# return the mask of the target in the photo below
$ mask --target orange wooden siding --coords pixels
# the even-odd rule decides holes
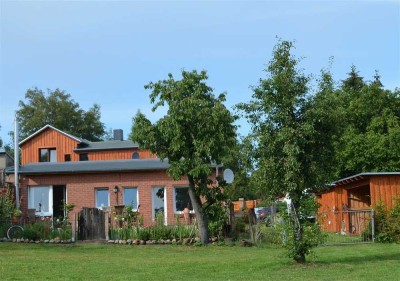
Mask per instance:
[[[52,129],[48,128],[21,145],[21,164],[25,165],[29,163],[35,163],[39,162],[39,150],[43,148],[56,148],[57,162],[64,162],[66,153],[71,155],[71,161],[79,161],[79,153],[73,151],[78,145],[77,141],[64,135],[59,132]],[[148,150],[141,150],[137,148],[132,148],[130,149],[122,149],[80,152],[83,153],[87,153],[90,161],[109,160],[123,160],[132,159],[132,154],[138,151],[140,159],[153,158],[157,157]]]
[[[400,195],[400,175],[387,175],[385,176],[377,176],[371,177],[370,183],[371,195],[371,204],[373,208],[381,199],[389,209],[394,205],[394,198]]]
[[[95,151],[89,151],[88,153],[89,159],[90,161],[113,160],[119,160],[132,159],[132,155],[135,151],[139,153],[139,158],[142,159],[152,158],[156,158],[156,156],[151,153],[147,150],[142,150],[133,148],[131,149],[117,150]]]
[[[39,149],[44,148],[56,148],[57,158],[57,162],[64,162],[64,154],[71,154],[71,161],[79,161],[79,155],[73,152],[73,149],[77,146],[78,142],[52,129],[48,128],[39,134],[35,136],[31,139],[21,145],[21,164],[25,165],[29,163],[35,163],[39,162]]]

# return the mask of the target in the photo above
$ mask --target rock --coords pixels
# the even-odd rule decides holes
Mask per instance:
[[[194,240],[197,244],[198,243],[202,240],[198,237],[195,237]]]
[[[49,243],[49,240],[44,240],[45,245],[46,244]]]
[[[41,241],[35,241],[36,245],[37,244],[41,243]]]
[[[114,244],[118,244],[119,242],[119,240],[115,240],[114,243]]]
[[[108,240],[107,243],[110,244],[114,244],[114,240]]]
[[[185,245],[189,244],[190,242],[190,238],[185,238],[182,240],[182,244]]]
[[[243,239],[240,241],[240,245],[244,247],[249,247],[253,246],[253,243],[252,242],[248,240]]]
[[[213,242],[217,242],[218,241],[218,237],[212,237],[211,240]]]
[[[144,240],[140,240],[140,245],[146,245],[146,241]]]
[[[17,244],[18,243],[21,242],[21,239],[17,238],[19,239],[16,239]]]
[[[17,242],[17,240],[18,239],[14,238],[13,237],[12,242]]]
[[[48,242],[52,244],[56,241],[52,239]]]
[[[31,241],[27,239],[26,240],[25,238],[24,243],[29,243]]]
[[[22,238],[21,237],[20,242],[25,242],[25,240],[26,239]]]
[[[166,241],[165,239],[165,244],[171,244],[173,242],[169,239],[167,239]]]

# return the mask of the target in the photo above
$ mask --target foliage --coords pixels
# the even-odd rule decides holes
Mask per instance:
[[[228,214],[227,213],[227,209],[220,205],[215,204],[209,208],[208,217],[209,215],[209,223],[208,227],[210,236],[213,237],[221,237],[225,236],[226,233],[224,233],[225,228]]]
[[[25,101],[20,100],[17,112],[17,118],[20,125],[20,138],[23,139],[45,126],[49,124],[63,131],[82,138],[92,141],[100,141],[105,131],[105,126],[100,120],[101,116],[99,104],[95,104],[87,111],[81,109],[78,103],[71,99],[71,95],[62,90],[58,89],[52,91],[48,89],[47,94],[37,88],[27,89],[25,96]]]
[[[15,206],[12,189],[9,187],[3,187],[2,189],[1,187],[0,202],[0,223],[10,221],[11,216],[14,214]]]
[[[194,71],[189,72],[182,70],[182,80],[175,80],[172,74],[168,74],[168,79],[149,84],[144,87],[151,90],[150,98],[154,111],[163,106],[167,107],[167,114],[153,125],[140,111],[134,118],[130,139],[139,143],[142,148],[149,149],[161,159],[168,159],[170,165],[168,172],[176,181],[187,176],[189,183],[189,194],[197,219],[202,243],[208,243],[208,207],[218,202],[222,199],[221,189],[216,187],[210,188],[213,183],[210,178],[212,174],[212,163],[221,163],[224,156],[229,153],[229,148],[235,145],[236,132],[233,123],[235,119],[224,105],[225,99],[225,94],[221,94],[217,97],[214,96],[212,88],[205,83],[208,77],[205,71],[200,72]],[[205,204],[200,200],[201,196],[205,199]]]
[[[378,202],[375,208],[375,229],[376,241],[386,243],[400,242],[400,195],[394,199],[395,203],[392,208],[388,210],[385,204],[382,200]]]
[[[324,114],[319,119],[313,118],[320,112],[313,112],[309,96],[309,85],[310,77],[302,73],[298,66],[299,62],[291,53],[294,43],[280,40],[273,50],[273,57],[267,66],[267,77],[260,80],[259,85],[253,88],[252,100],[248,103],[242,103],[237,106],[248,120],[252,128],[252,133],[256,140],[256,170],[253,174],[253,179],[271,200],[288,194],[292,202],[292,215],[290,219],[293,232],[287,235],[293,245],[291,249],[298,252],[292,255],[297,262],[305,262],[305,256],[315,243],[309,243],[308,230],[299,217],[304,201],[305,191],[320,185],[323,178],[319,174],[323,172],[323,162],[328,160],[330,155],[322,153],[326,148],[327,143],[321,141],[320,136],[323,135],[324,126],[318,123],[322,117],[324,125],[328,123]],[[325,90],[324,86],[329,86],[329,77],[325,77],[324,83],[321,83],[321,93]]]
[[[393,91],[384,89],[377,72],[374,78],[374,81],[365,83],[353,66],[348,78],[343,82],[342,87],[336,90],[331,96],[331,103],[335,111],[333,120],[339,120],[335,136],[337,140],[334,145],[335,161],[331,163],[335,170],[334,173],[336,178],[343,178],[360,172],[393,171],[398,171],[400,168],[400,160],[398,156],[400,153],[400,88]]]

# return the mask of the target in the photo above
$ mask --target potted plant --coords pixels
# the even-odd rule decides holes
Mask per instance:
[[[15,223],[19,222],[20,218],[22,214],[22,211],[20,209],[16,208],[15,208],[12,213],[12,222]]]

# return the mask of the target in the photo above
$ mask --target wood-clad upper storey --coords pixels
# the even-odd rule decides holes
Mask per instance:
[[[156,158],[156,156],[149,151],[147,150],[142,150],[135,148],[133,149],[128,149],[100,151],[92,151],[88,152],[88,155],[89,161],[93,161],[114,160],[122,160],[133,159],[133,153],[137,152],[139,154],[139,158],[142,159],[152,158]]]
[[[149,151],[140,149],[130,141],[121,141],[99,142],[95,143],[83,140],[61,131],[49,125],[47,125],[20,143],[21,153],[21,164],[24,165],[31,163],[36,163],[41,162],[41,152],[45,154],[48,149],[49,154],[53,154],[52,157],[52,162],[80,161],[84,159],[91,161],[122,160],[135,159],[141,159],[156,158],[156,156]],[[50,162],[50,155],[48,157]]]
[[[20,145],[21,151],[21,164],[25,165],[29,163],[35,163],[39,162],[39,151],[46,148],[51,149],[56,148],[57,162],[64,162],[64,156],[67,154],[71,155],[71,161],[79,161],[79,155],[72,150],[78,145],[78,141],[71,138],[51,128],[47,128],[34,136]]]

